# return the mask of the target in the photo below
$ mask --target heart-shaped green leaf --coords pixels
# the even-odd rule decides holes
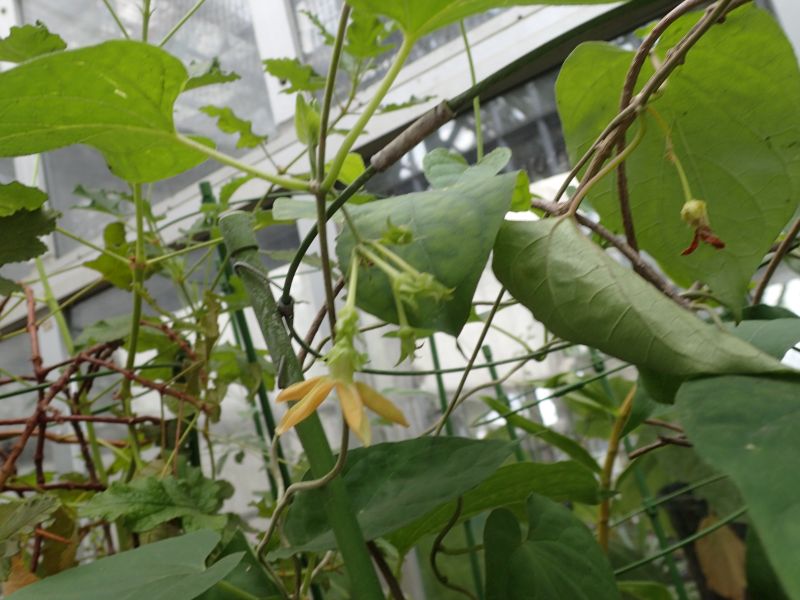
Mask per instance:
[[[736,484],[748,506],[748,514],[757,531],[770,562],[790,598],[800,597],[800,572],[797,568],[797,550],[800,546],[800,484],[795,474],[800,471],[800,381],[797,377],[773,378],[738,376],[722,376],[691,381],[681,386],[676,400],[681,422],[697,453],[712,466],[727,474]]]
[[[242,557],[242,552],[228,556],[206,569],[206,558],[221,539],[218,534],[207,530],[202,530],[182,536],[146,545],[59,573],[24,588],[14,594],[15,600],[41,600],[45,598],[57,598],[61,600],[139,600],[143,598],[150,600],[192,600],[222,579],[237,566]]]
[[[571,501],[592,504],[599,502],[597,482],[591,471],[576,462],[566,461],[553,463],[542,463],[524,462],[503,466],[482,483],[462,496],[462,508],[458,520],[464,520],[491,509],[506,506],[522,505],[531,493],[537,493],[559,502]],[[455,501],[442,505],[424,516],[389,536],[389,540],[402,553],[406,553],[422,536],[441,530],[451,518],[455,510]]]
[[[493,600],[619,600],[619,595],[609,563],[590,531],[566,508],[542,496],[532,494],[527,504],[529,527],[527,538],[523,540],[517,519],[509,510],[501,509],[492,512],[486,522],[484,533],[486,572],[486,600]]]
[[[432,274],[437,281],[454,292],[449,300],[438,302],[428,299],[420,300],[417,308],[407,307],[408,322],[412,327],[443,331],[457,336],[468,319],[472,299],[504,215],[509,208],[517,178],[515,172],[436,190],[400,196],[348,208],[362,239],[380,240],[389,222],[408,227],[412,233],[412,243],[389,247],[398,255],[418,270]],[[379,268],[372,266],[360,269],[358,278],[357,301],[361,308],[388,322],[398,323],[397,311],[389,280]],[[347,273],[354,241],[350,230],[344,229],[337,241],[337,252],[343,271]]]
[[[708,283],[715,295],[736,309],[742,304],[749,280],[772,243],[796,209],[800,195],[800,75],[795,54],[778,24],[764,10],[745,6],[727,16],[724,23],[714,26],[690,51],[684,64],[674,72],[651,105],[660,117],[648,116],[645,138],[626,162],[633,219],[639,244],[682,286],[698,280]],[[620,90],[633,53],[608,44],[590,42],[579,46],[564,64],[556,86],[558,107],[571,160],[579,158],[618,110]],[[691,240],[694,231],[679,218],[684,199],[677,171],[665,156],[665,133],[659,119],[668,127],[674,148],[685,170],[694,196],[706,202],[712,230],[727,246],[720,251],[704,243],[688,257],[681,254]],[[588,196],[606,226],[619,233],[622,229],[615,175],[598,182]],[[659,59],[699,17],[691,15],[679,20],[662,39],[657,52]],[[647,61],[640,78],[640,85],[653,73],[653,67]]]
[[[493,268],[497,277],[515,298],[532,311],[536,319],[561,338],[593,347],[652,372],[685,378],[706,374],[729,373],[778,373],[791,371],[776,360],[724,330],[705,323],[667,298],[638,276],[615,261],[580,232],[573,219],[563,218],[526,222],[505,222],[499,232],[494,254]]]
[[[41,56],[0,74],[0,156],[17,156],[43,152],[74,144],[87,144],[101,151],[115,175],[132,182],[148,182],[171,177],[199,164],[206,158],[203,154],[182,144],[173,124],[173,106],[187,79],[187,72],[179,60],[157,47],[139,42],[119,40],[106,42],[95,46]]]
[[[512,451],[512,445],[506,442],[467,439],[454,437],[425,437],[399,442],[378,444],[350,452],[342,476],[353,508],[356,513],[365,538],[372,539],[385,535],[402,527],[479,484],[493,473]],[[287,553],[304,550],[321,551],[335,548],[336,543],[320,505],[323,500],[320,491],[312,490],[299,496],[290,509],[284,530],[293,547]],[[287,551],[278,551],[275,555],[284,555]]]

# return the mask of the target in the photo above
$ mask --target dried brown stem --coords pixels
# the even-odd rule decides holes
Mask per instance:
[[[682,436],[678,437],[671,437],[659,436],[658,440],[652,443],[637,449],[629,453],[629,457],[631,460],[639,457],[649,452],[668,445],[675,445],[683,447],[692,447],[692,443],[686,438]]]

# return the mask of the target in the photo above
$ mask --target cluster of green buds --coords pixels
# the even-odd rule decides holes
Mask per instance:
[[[410,325],[406,309],[419,310],[419,300],[429,299],[435,302],[445,301],[452,296],[453,290],[440,283],[432,274],[418,270],[386,245],[389,240],[392,245],[405,244],[411,242],[411,232],[407,228],[395,226],[389,221],[381,241],[362,241],[356,247],[356,251],[361,259],[381,270],[389,280],[397,312],[399,328],[396,332],[392,332],[389,336],[398,338],[401,346],[401,353],[398,364],[407,358],[414,358],[419,330]]]

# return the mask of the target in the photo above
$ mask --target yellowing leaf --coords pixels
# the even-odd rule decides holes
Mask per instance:
[[[747,583],[745,572],[745,544],[735,533],[730,526],[725,526],[694,542],[695,548],[701,569],[705,577],[708,588],[727,600],[745,600]],[[707,516],[701,520],[698,526],[698,530],[707,528],[715,524],[719,520],[714,516]]]

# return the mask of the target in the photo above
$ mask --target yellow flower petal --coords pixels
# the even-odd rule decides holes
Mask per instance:
[[[317,384],[305,397],[290,408],[284,415],[276,429],[276,434],[280,435],[282,434],[312,414],[326,398],[329,394],[335,383],[327,378],[320,378]]]
[[[301,381],[291,385],[280,392],[276,398],[276,402],[283,402],[287,401],[300,400],[309,393],[324,376],[318,376],[307,380]]]
[[[403,426],[408,427],[409,425],[402,411],[392,402],[387,398],[366,384],[361,382],[356,383],[363,404],[372,411],[388,420]]]
[[[351,430],[361,439],[363,445],[368,446],[371,440],[371,434],[368,421],[364,409],[358,390],[354,384],[342,383],[336,383],[336,387],[340,402],[341,407],[346,421]]]

